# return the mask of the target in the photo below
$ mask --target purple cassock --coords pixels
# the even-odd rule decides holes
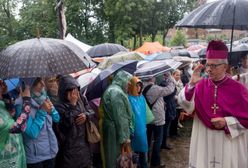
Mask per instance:
[[[185,92],[185,96],[188,101],[190,101],[195,91],[195,111],[200,120],[204,123],[205,126],[211,129],[215,129],[211,122],[211,118],[222,117],[235,117],[240,123],[240,124],[246,128],[248,128],[248,92],[247,88],[240,83],[232,79],[228,76],[218,82],[214,82],[209,79],[202,79],[194,88],[190,89],[186,85]],[[229,132],[227,128],[223,128],[227,134]],[[217,89],[214,88],[217,86]],[[214,93],[217,92],[217,94]]]

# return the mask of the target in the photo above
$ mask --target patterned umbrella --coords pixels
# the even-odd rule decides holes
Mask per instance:
[[[144,79],[154,77],[169,71],[172,70],[173,70],[173,68],[165,62],[159,61],[150,61],[152,62],[148,62],[143,64],[138,67],[138,68],[134,73],[134,75],[138,76],[140,78]]]
[[[13,78],[17,77],[21,78],[36,77],[47,77],[51,76],[68,74],[74,72],[87,68],[91,67],[95,65],[91,60],[91,58],[78,47],[74,44],[70,42],[64,40],[48,38],[35,38],[18,42],[8,47],[0,53],[0,78]]]
[[[104,59],[98,66],[98,68],[103,70],[104,69],[108,68],[109,67],[115,63],[123,62],[129,60],[144,60],[145,57],[147,57],[143,54],[138,52],[120,52],[122,53],[118,53],[113,55],[109,57],[104,58]]]
[[[93,58],[96,57],[101,57],[110,56],[122,51],[126,52],[129,50],[127,49],[121,45],[117,44],[109,43],[104,43],[102,44],[96,45],[91,48],[87,51],[87,54]]]

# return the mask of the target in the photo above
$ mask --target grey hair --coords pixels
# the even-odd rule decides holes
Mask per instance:
[[[228,64],[228,60],[226,59],[210,59],[213,60],[217,63],[221,63],[229,65]],[[208,60],[208,59],[207,58],[207,60]]]

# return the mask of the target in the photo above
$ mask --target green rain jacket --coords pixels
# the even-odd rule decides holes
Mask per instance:
[[[130,138],[130,130],[131,126],[132,114],[131,108],[129,103],[126,91],[126,87],[128,83],[132,76],[132,75],[124,71],[119,71],[115,76],[112,83],[103,94],[102,101],[103,114],[102,115],[102,140],[104,159],[103,163],[105,168],[116,168],[116,159],[120,154],[121,150],[121,146],[126,140]]]
[[[3,101],[0,101],[0,167],[3,168],[26,168],[26,160],[24,148],[21,134],[11,134],[9,131],[13,124],[14,124],[14,120],[11,117],[5,106]]]

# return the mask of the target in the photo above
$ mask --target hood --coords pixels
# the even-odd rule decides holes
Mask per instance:
[[[137,77],[135,76],[131,78],[130,83],[128,86],[128,93],[133,96],[139,96],[141,93],[142,87],[143,89],[143,85],[142,81]],[[140,86],[140,90],[138,90],[137,84],[138,85]]]
[[[125,71],[122,70],[118,72],[114,77],[112,83],[113,84],[120,86],[123,91],[126,92],[126,89],[125,89],[128,83],[132,77],[133,76],[129,73]]]
[[[66,94],[65,96],[66,91],[72,89],[76,88],[80,88],[80,86],[78,82],[73,77],[68,75],[69,76],[62,76],[59,81],[59,88],[58,93],[59,91],[59,97],[61,101],[66,101]]]

